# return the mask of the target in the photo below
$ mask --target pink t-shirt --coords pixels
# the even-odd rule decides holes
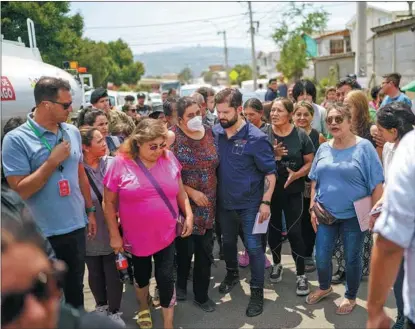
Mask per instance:
[[[131,253],[136,256],[147,256],[152,255],[170,245],[175,240],[177,218],[174,218],[165,203],[135,161],[121,156],[116,156],[108,170],[104,179],[104,184],[110,191],[118,193],[118,209],[124,236],[124,243],[130,245]],[[181,176],[181,166],[172,152],[168,151],[168,157],[161,156],[154,167],[149,170],[161,187],[178,214],[177,196],[179,191],[179,180]]]

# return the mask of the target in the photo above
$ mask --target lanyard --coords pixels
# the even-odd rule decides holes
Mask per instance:
[[[52,148],[49,143],[43,135],[41,135],[37,128],[28,120],[27,123],[30,128],[34,133],[40,140],[45,147],[50,151],[48,152],[52,152]],[[61,164],[60,164],[58,168],[60,172],[62,172],[64,168]],[[62,137],[63,139],[63,132],[60,126],[59,127],[60,132],[61,130]]]

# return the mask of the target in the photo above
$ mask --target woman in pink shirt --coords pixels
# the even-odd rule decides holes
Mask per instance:
[[[127,245],[130,250],[134,267],[134,276],[137,284],[136,291],[140,305],[137,322],[141,328],[152,328],[152,321],[149,309],[149,282],[152,271],[152,257],[155,263],[155,276],[160,295],[160,304],[163,310],[164,328],[173,328],[173,307],[175,303],[174,274],[174,245],[179,209],[185,214],[181,237],[187,237],[192,233],[193,225],[193,216],[188,197],[184,189],[181,177],[181,165],[172,153],[166,149],[167,130],[160,120],[145,118],[137,126],[131,137],[124,142],[108,171],[104,179],[104,209],[110,236],[110,243],[115,253],[123,252],[123,246]],[[120,221],[123,230],[123,241],[119,233],[116,214],[118,209]],[[152,182],[153,178],[159,186],[158,190]],[[165,200],[161,195],[165,194]]]

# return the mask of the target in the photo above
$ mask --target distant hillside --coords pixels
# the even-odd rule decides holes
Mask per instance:
[[[145,53],[139,54],[134,56],[135,60],[143,62],[145,69],[145,75],[157,76],[166,73],[178,73],[184,68],[188,66],[192,71],[194,76],[198,78],[203,70],[207,69],[209,65],[219,65],[224,64],[224,50],[220,47],[190,47],[188,48],[177,48],[155,52]],[[251,60],[251,52],[249,48],[232,48],[228,48],[228,61],[230,66],[233,66],[237,64],[248,64]]]

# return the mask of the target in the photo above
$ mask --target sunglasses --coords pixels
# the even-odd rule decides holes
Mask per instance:
[[[333,122],[337,124],[339,124],[343,123],[344,119],[344,117],[342,116],[330,116],[326,118],[326,122],[328,125],[332,125],[333,123]]]
[[[136,109],[130,109],[128,110],[132,112],[132,113],[136,113]]]
[[[164,149],[167,145],[166,143],[163,143],[159,145],[152,145],[149,147],[151,151],[155,151],[159,149],[160,147],[160,149]]]
[[[14,292],[2,294],[1,299],[1,326],[4,326],[18,318],[24,310],[26,298],[30,295],[36,298],[40,302],[44,302],[53,296],[58,294],[59,290],[63,287],[64,277],[66,270],[66,265],[60,261],[54,261],[53,264],[54,269],[50,273],[40,272],[36,277],[31,287],[24,291]]]
[[[49,102],[63,106],[64,111],[65,110],[67,110],[72,106],[72,102],[64,103],[59,102],[55,101],[53,101],[49,100]]]

